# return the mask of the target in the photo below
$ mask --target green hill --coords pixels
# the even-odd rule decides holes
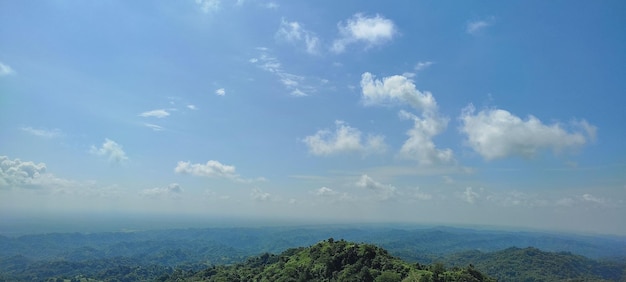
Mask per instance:
[[[419,264],[410,264],[390,255],[386,250],[369,244],[359,244],[342,240],[336,241],[331,238],[309,247],[289,249],[279,255],[265,254],[249,259],[244,263],[228,266],[215,266],[191,275],[180,272],[176,272],[162,279],[169,281],[200,281],[468,281],[495,281],[471,267],[447,269],[441,264],[427,266]]]
[[[500,281],[626,281],[626,269],[624,265],[613,261],[597,261],[582,256],[564,252],[546,252],[532,247],[524,248],[513,248],[487,253],[476,251],[463,252],[452,255],[447,258],[447,265],[465,265],[471,263],[478,269],[489,275],[496,277]]]

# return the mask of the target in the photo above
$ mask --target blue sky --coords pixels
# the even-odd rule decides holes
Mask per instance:
[[[61,218],[69,214],[128,214],[233,216],[289,219],[324,222],[402,222],[487,225],[620,234],[626,234],[626,168],[624,94],[626,87],[626,6],[620,1],[435,2],[431,1],[330,1],[193,0],[187,1],[1,1],[0,9],[0,212],[8,217],[48,216]]]

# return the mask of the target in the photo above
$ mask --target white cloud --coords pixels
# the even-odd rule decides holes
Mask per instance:
[[[279,4],[278,4],[274,2],[270,2],[266,4],[265,7],[269,9],[277,9],[279,8]]]
[[[147,123],[146,123],[143,125],[153,130],[154,131],[160,131],[164,130],[164,128],[158,125]]]
[[[462,196],[463,196],[463,200],[473,205],[480,196],[478,193],[474,192],[472,188],[471,187],[467,187],[463,193]]]
[[[271,194],[266,192],[263,192],[261,189],[257,188],[253,188],[250,195],[254,200],[261,201],[267,201],[271,199]]]
[[[216,12],[220,7],[220,0],[195,0],[196,4],[200,7],[200,10],[204,13],[209,13]]]
[[[314,54],[318,53],[319,43],[319,38],[313,33],[303,28],[301,24],[297,22],[289,22],[284,19],[282,19],[279,29],[276,34],[276,37],[282,40],[296,44],[303,43],[307,52],[307,53]]]
[[[607,200],[603,198],[596,197],[590,194],[583,194],[582,197],[583,200],[586,201],[602,205],[606,204]]]
[[[15,72],[11,67],[1,62],[0,63],[0,76],[4,76],[14,74]]]
[[[29,127],[22,127],[21,130],[35,136],[52,139],[50,138],[55,138],[63,136],[63,133],[58,129],[46,130],[48,129],[40,129]]]
[[[466,26],[466,32],[469,34],[474,35],[479,33],[479,32],[492,25],[494,19],[495,18],[491,17],[490,18],[486,20],[482,20],[472,21],[468,22]]]
[[[164,118],[170,115],[170,113],[163,109],[156,109],[158,110],[147,111],[140,114],[139,115],[139,116],[144,117],[149,117]]]
[[[303,141],[309,148],[309,152],[315,155],[323,155],[325,156],[339,153],[350,152],[360,152],[365,154],[385,152],[386,146],[384,142],[384,137],[380,135],[370,135],[364,140],[363,140],[361,131],[348,125],[344,122],[339,120],[335,122],[336,128],[334,132],[327,130],[320,130],[315,134],[304,138]]]
[[[577,148],[596,138],[596,128],[585,121],[576,122],[572,123],[574,130],[569,132],[557,123],[550,125],[543,124],[540,120],[530,114],[525,121],[503,109],[486,109],[475,114],[475,108],[471,104],[463,110],[460,118],[462,123],[460,131],[467,135],[466,144],[487,160],[491,160],[515,155],[527,158],[533,157],[540,151],[544,149],[551,149],[556,152],[571,148]]]
[[[447,120],[442,118],[427,116],[421,118],[403,110],[399,112],[402,119],[409,119],[414,121],[414,126],[406,132],[409,137],[402,146],[400,150],[400,157],[408,159],[416,160],[423,165],[444,164],[454,162],[454,157],[451,149],[438,149],[431,139],[445,130],[447,126]]]
[[[236,179],[239,177],[235,171],[235,166],[221,164],[220,161],[210,160],[205,164],[194,164],[187,162],[179,161],[175,169],[176,173],[186,174],[190,174],[196,176],[217,177]]]
[[[262,69],[273,74],[278,78],[279,82],[285,86],[290,91],[289,94],[295,97],[301,97],[308,96],[307,92],[312,92],[316,90],[313,87],[308,85],[303,85],[304,77],[284,71],[281,64],[278,59],[267,54],[268,50],[267,48],[256,48],[263,53],[257,58],[253,58],[248,61],[251,63],[256,64]]]
[[[420,200],[430,200],[432,199],[432,195],[427,193],[421,192],[419,187],[416,187],[411,195],[414,198]]]
[[[422,92],[416,89],[415,85],[411,79],[405,76],[397,75],[385,77],[381,80],[375,78],[375,76],[368,72],[364,72],[360,82],[362,89],[362,101],[367,106],[394,103],[407,103],[417,110],[421,110],[427,112],[433,112],[437,110],[437,105],[435,100],[430,92]]]
[[[333,196],[338,194],[338,193],[330,188],[324,187],[322,187],[314,191],[314,194],[318,196]]]
[[[110,162],[119,163],[128,160],[128,158],[123,150],[122,146],[112,140],[107,138],[100,148],[98,148],[92,145],[90,151],[90,153],[101,156],[104,156],[108,158]]]
[[[427,62],[418,62],[415,67],[414,66],[415,71],[421,71],[426,69],[434,64],[434,63],[430,61],[425,61]]]
[[[335,40],[330,50],[338,54],[344,52],[347,45],[358,42],[363,42],[369,47],[382,44],[391,40],[398,33],[395,24],[390,20],[378,15],[371,17],[358,13],[351,18],[346,20],[344,24],[343,22],[338,23],[338,27],[341,37]]]
[[[140,195],[153,198],[165,196],[173,197],[177,197],[184,192],[183,191],[183,190],[178,183],[173,183],[171,184],[170,184],[166,187],[157,187],[150,189],[145,189],[140,192]]]
[[[361,83],[363,104],[367,106],[393,104],[407,104],[413,107],[414,109],[422,112],[421,117],[403,110],[399,114],[400,118],[414,120],[413,128],[407,131],[408,138],[403,145],[400,151],[400,157],[404,158],[417,160],[420,164],[425,165],[448,163],[454,163],[453,153],[451,149],[438,149],[432,140],[437,135],[443,132],[447,127],[448,119],[439,116],[437,104],[435,99],[430,92],[423,92],[418,90],[412,80],[406,76],[396,75],[382,78],[382,80],[376,79],[371,73],[367,72],[362,75]]]
[[[19,159],[10,160],[7,156],[0,156],[0,188],[15,188],[32,186],[40,176],[44,174],[46,170],[46,165],[43,163],[36,163],[29,161],[22,161]]]
[[[193,110],[197,110],[197,107],[195,105],[191,104],[187,105],[187,108]]]
[[[391,185],[379,183],[364,173],[355,184],[357,187],[364,188],[374,191],[379,194],[382,200],[386,200],[392,197],[396,194],[396,188]]]
[[[298,89],[293,90],[290,94],[291,95],[297,97],[308,96],[307,94]]]
[[[224,88],[220,88],[216,90],[215,93],[216,95],[221,96],[225,96],[226,94],[226,92]]]

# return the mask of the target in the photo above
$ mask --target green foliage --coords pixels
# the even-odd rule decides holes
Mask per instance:
[[[369,244],[359,244],[341,240],[336,242],[332,238],[306,248],[298,248],[288,250],[279,255],[264,254],[250,259],[244,263],[231,266],[211,267],[188,277],[174,276],[170,277],[168,281],[313,281],[362,281],[369,282],[432,281],[496,281],[475,270],[462,269],[448,270],[441,264],[434,265],[430,269],[426,269],[417,264],[410,264],[390,255],[386,250]]]

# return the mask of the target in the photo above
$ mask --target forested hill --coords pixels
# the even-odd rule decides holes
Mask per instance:
[[[373,281],[464,281],[470,282],[477,281],[497,281],[479,272],[472,267],[456,268],[446,270],[442,264],[425,265],[408,263],[390,255],[386,250],[369,244],[359,244],[342,240],[336,241],[331,238],[309,247],[290,249],[278,255],[266,254],[249,259],[244,263],[228,266],[213,266],[194,274],[185,274],[181,272],[175,272],[164,280],[169,281],[297,281],[358,281],[362,282]]]
[[[486,253],[475,251],[462,252],[446,257],[446,264],[461,266],[471,264],[477,269],[481,270],[501,281],[626,281],[626,269],[623,263],[618,263],[614,261],[597,261],[582,256],[564,252],[545,252],[533,247],[523,248],[512,247],[501,251]]]

